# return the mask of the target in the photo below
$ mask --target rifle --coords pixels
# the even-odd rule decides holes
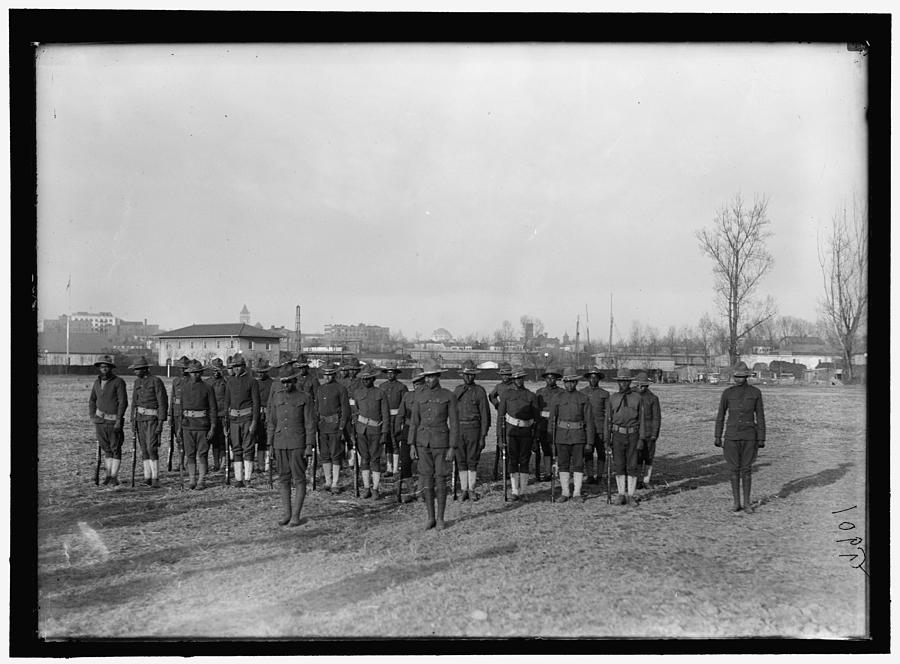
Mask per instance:
[[[496,448],[493,466],[493,481],[497,481],[498,477],[498,465],[501,457],[502,439],[502,430],[503,423],[498,421],[496,434],[497,440]]]
[[[102,453],[100,444],[98,439],[97,443],[96,464],[93,479],[95,486],[99,486],[99,477],[101,462],[101,455]]]
[[[180,426],[179,428],[179,433],[182,440],[182,443],[180,451],[180,461],[179,465],[180,483],[180,490],[184,491],[184,469],[186,457],[185,451],[183,443],[183,433]]]
[[[136,428],[136,424],[135,420],[132,420],[133,440],[133,455],[132,459],[131,480],[131,487],[134,488],[135,484],[136,461],[137,443],[138,441]]]
[[[453,500],[456,501],[457,499],[457,491],[458,471],[458,467],[455,455],[452,464],[452,488]]]
[[[502,458],[502,470],[503,488],[504,502],[508,501],[508,478],[507,447],[505,427],[505,423],[498,422],[498,445],[499,445]]]
[[[232,456],[230,437],[230,426],[227,420],[224,429],[224,433],[226,445],[225,458],[224,467],[225,465],[225,484],[230,485],[231,460]]]
[[[359,459],[357,453],[357,437],[355,432],[352,428],[352,434],[351,438],[352,442],[352,448],[351,452],[354,463],[354,489],[356,497],[359,498],[360,494],[359,485]]]
[[[607,504],[611,504],[611,474],[612,456],[612,452],[611,448],[606,448],[606,459],[607,471],[606,475],[607,495]]]
[[[403,478],[402,469],[403,471],[402,460],[403,457],[402,452],[398,458],[398,462],[396,470],[397,474],[397,500],[398,504],[402,504],[402,486]],[[394,437],[397,438],[396,444],[398,452],[400,452],[400,447],[402,443],[399,441],[399,437]]]
[[[319,443],[317,433],[313,442],[312,469],[312,490],[315,491],[317,487],[317,475],[318,455]],[[270,472],[270,487],[271,485],[271,470]]]
[[[557,448],[556,443],[557,429],[555,425],[556,419],[554,419],[554,426],[553,437],[551,443],[551,467],[550,471],[551,477],[551,483],[550,500],[552,504],[554,501],[554,494],[556,482],[558,475],[558,471]]]
[[[167,469],[170,473],[172,470],[173,450],[174,448],[175,440],[174,421],[175,419],[174,414],[170,420],[170,425],[169,446],[167,462]]]
[[[535,474],[536,482],[541,482],[541,461],[542,457],[541,442],[541,433],[536,429],[533,438],[533,446],[535,454]],[[538,426],[541,425],[539,421]]]

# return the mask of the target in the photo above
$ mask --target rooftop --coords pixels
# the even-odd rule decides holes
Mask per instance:
[[[244,323],[222,323],[220,324],[196,324],[157,335],[159,339],[172,338],[220,337],[236,337],[257,339],[261,338],[270,339],[279,339],[280,335],[275,332],[263,329]]]

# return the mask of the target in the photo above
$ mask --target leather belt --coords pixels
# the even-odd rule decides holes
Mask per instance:
[[[469,420],[459,420],[459,424],[472,424],[479,425],[481,421],[480,419],[471,419]]]
[[[559,428],[573,430],[583,429],[586,424],[582,421],[563,421],[561,420],[556,422],[556,426]]]
[[[390,414],[391,416],[395,416],[399,414],[399,408],[395,408],[397,409],[390,409]]]
[[[349,403],[351,406],[355,406],[357,402],[356,401],[355,399],[351,398],[349,399]]]
[[[319,421],[323,422],[332,423],[339,423],[339,414],[333,414],[331,415],[319,415]]]
[[[541,411],[541,417],[545,418],[549,418],[549,414],[550,414],[548,410],[543,410],[545,411]]]
[[[376,420],[372,419],[359,415],[358,420],[359,422],[370,426],[382,426],[382,420]]]
[[[529,427],[533,425],[534,421],[532,420],[522,420],[509,416],[511,415],[505,414],[505,421],[515,426],[524,427]]]
[[[634,433],[638,431],[638,427],[623,427],[613,424],[611,427],[612,431],[624,434],[629,434]]]
[[[158,409],[154,409],[137,406],[137,413],[141,415],[145,415],[158,416]]]
[[[98,409],[95,411],[95,416],[107,421],[116,421],[118,418],[118,416],[114,414],[109,414],[105,413]]]
[[[183,416],[189,418],[204,418],[208,416],[208,410],[184,410],[182,413]]]
[[[250,415],[252,415],[252,407],[248,408],[240,409],[229,409],[229,415],[232,417],[240,417]]]

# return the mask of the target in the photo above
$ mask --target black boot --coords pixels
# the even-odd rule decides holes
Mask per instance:
[[[423,489],[423,495],[425,502],[428,515],[428,520],[426,524],[426,530],[436,527],[435,512],[435,493],[433,487],[427,487]]]
[[[189,489],[193,490],[197,487],[196,472],[196,467],[195,463],[193,459],[189,459],[186,463],[189,479]]]
[[[749,471],[741,475],[741,479],[743,490],[744,511],[751,514],[754,510],[751,504],[750,496],[751,492],[751,475]]]
[[[733,498],[733,503],[732,512],[738,512],[741,510],[740,491],[740,476],[737,474],[731,474],[731,483]]]
[[[291,495],[291,485],[288,483],[279,483],[279,491],[282,507],[282,517],[279,519],[278,524],[283,526],[288,524],[291,519],[292,514]]]
[[[208,469],[208,462],[205,454],[199,461],[198,471],[199,473],[197,485],[197,490],[205,490],[205,477],[207,473]]]
[[[436,530],[443,530],[445,526],[444,518],[447,496],[447,490],[445,485],[441,484],[436,487]]]
[[[303,483],[294,484],[294,491],[291,502],[291,517],[289,523],[289,527],[295,527],[301,525],[300,514],[306,493],[306,485],[304,481]]]

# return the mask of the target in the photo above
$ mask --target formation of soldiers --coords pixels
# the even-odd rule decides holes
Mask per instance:
[[[619,389],[612,394],[600,386],[601,370],[596,367],[581,375],[573,368],[549,368],[541,375],[546,384],[534,393],[525,387],[526,370],[501,364],[499,381],[489,395],[475,380],[479,370],[470,359],[458,370],[463,382],[450,392],[439,384],[444,368],[430,359],[412,377],[413,390],[397,379],[402,371],[394,364],[384,367],[362,364],[355,356],[339,366],[330,363],[320,369],[322,383],[311,372],[305,355],[273,367],[262,359],[249,369],[240,353],[224,363],[218,358],[207,366],[183,356],[176,364],[184,374],[173,379],[170,394],[161,379],[151,375],[144,357],[128,367],[135,372],[130,415],[135,447],[132,465],[132,486],[134,482],[136,449],[140,445],[145,485],[159,488],[159,453],[164,423],[170,418],[168,470],[178,470],[183,485],[186,470],[189,490],[204,490],[210,471],[210,451],[213,472],[224,470],[224,483],[239,488],[254,487],[254,471],[264,472],[272,489],[275,471],[282,505],[280,525],[299,526],[309,478],[325,492],[340,495],[342,469],[352,474],[355,494],[363,499],[383,499],[382,479],[393,479],[398,502],[425,501],[428,528],[443,529],[447,492],[461,490],[461,501],[479,500],[477,470],[491,424],[491,405],[495,409],[497,440],[492,480],[502,465],[504,499],[523,500],[533,456],[535,483],[550,482],[550,498],[557,501],[584,500],[583,483],[599,484],[606,475],[607,502],[638,506],[637,488],[649,488],[661,422],[660,403],[643,371],[633,378],[625,371],[614,377]],[[722,447],[731,473],[735,512],[750,511],[750,468],[766,438],[761,392],[745,382],[750,373],[741,362],[734,369],[735,384],[724,391],[716,419],[715,446]],[[98,484],[100,452],[107,458],[104,485],[117,486],[124,439],[123,423],[129,402],[124,381],[113,373],[114,362],[108,355],[96,363],[99,371],[88,404],[98,443]],[[613,474],[615,478],[615,501],[611,499]],[[587,379],[587,385],[578,391],[578,382]],[[729,423],[722,442],[726,413]]]

